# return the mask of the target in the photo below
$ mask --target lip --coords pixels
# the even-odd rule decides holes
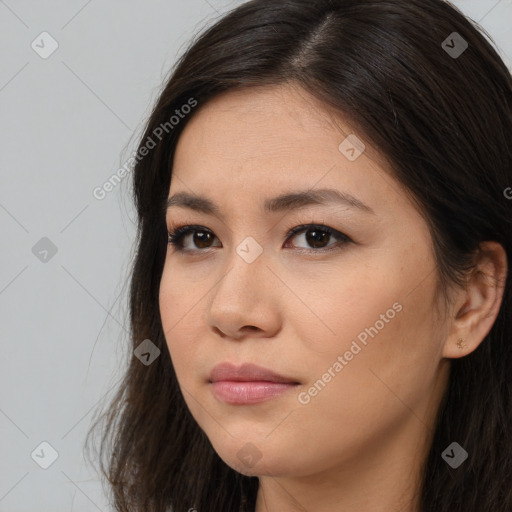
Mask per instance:
[[[281,375],[267,368],[250,363],[246,363],[239,366],[225,362],[215,366],[212,370],[209,378],[210,382],[225,381],[251,382],[252,381],[264,381],[276,383],[297,384],[299,383],[295,380]]]
[[[277,397],[293,388],[300,383],[295,380],[281,375],[271,370],[251,363],[247,363],[237,366],[230,363],[221,363],[213,368],[210,374],[209,380],[211,388],[215,396],[220,400],[227,403],[240,405],[257,403]]]

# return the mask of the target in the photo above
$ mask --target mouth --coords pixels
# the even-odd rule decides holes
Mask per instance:
[[[213,394],[221,401],[229,404],[238,405],[244,405],[257,403],[275,398],[289,391],[301,383],[294,379],[278,374],[269,369],[253,364],[244,364],[240,366],[236,366],[230,363],[223,363],[214,367],[210,375],[209,381]]]

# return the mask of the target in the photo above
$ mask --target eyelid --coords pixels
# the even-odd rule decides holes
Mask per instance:
[[[349,236],[325,224],[321,223],[310,222],[305,224],[295,225],[286,231],[285,242],[292,238],[309,230],[317,229],[329,234],[338,241],[323,248],[306,248],[302,247],[296,248],[299,252],[316,253],[324,254],[332,250],[340,249],[340,245],[344,245],[353,241]],[[212,230],[201,225],[191,225],[185,224],[173,228],[168,228],[168,243],[173,245],[175,250],[180,253],[203,254],[208,252],[216,246],[200,249],[186,249],[181,246],[184,237],[197,232],[204,232],[212,234],[214,238],[220,241]]]

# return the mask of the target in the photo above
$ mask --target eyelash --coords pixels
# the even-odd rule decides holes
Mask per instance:
[[[343,245],[352,241],[348,236],[328,226],[320,224],[304,224],[292,228],[287,231],[286,240],[295,236],[295,235],[315,229],[326,233],[340,240],[336,243],[326,248],[314,249],[299,248],[298,250],[302,252],[315,253],[324,253],[338,249]],[[183,238],[190,233],[203,232],[214,234],[212,231],[201,226],[195,225],[186,225],[181,227],[177,227],[174,231],[168,230],[168,244],[172,245],[178,253],[203,253],[215,247],[210,247],[203,249],[185,249],[183,246]]]

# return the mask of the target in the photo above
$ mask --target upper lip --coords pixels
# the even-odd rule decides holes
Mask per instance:
[[[265,381],[281,383],[288,383],[299,384],[296,380],[278,374],[269,369],[250,363],[246,363],[239,366],[225,362],[215,366],[212,370],[209,378],[210,382],[223,381]]]

